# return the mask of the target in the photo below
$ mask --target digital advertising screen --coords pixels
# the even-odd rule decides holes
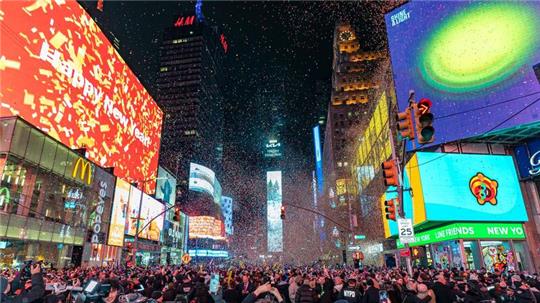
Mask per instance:
[[[140,232],[139,237],[155,241],[159,241],[163,229],[165,217],[165,205],[148,195],[143,194],[142,203],[140,211],[140,221],[139,225],[142,230]]]
[[[283,223],[280,216],[282,203],[282,171],[268,171],[267,174],[267,246],[269,252],[283,252]]]
[[[540,139],[533,139],[519,145],[514,148],[514,153],[519,173],[521,178],[524,179],[534,178],[540,175]]]
[[[0,116],[20,116],[30,123],[71,148],[86,148],[88,158],[103,167],[114,167],[117,176],[130,181],[148,180],[156,176],[163,113],[93,20],[76,1],[63,1],[3,1],[1,8],[0,28],[1,44],[0,93],[1,99]],[[155,181],[144,183],[145,191],[153,193]]]
[[[313,128],[313,134],[315,154],[316,174],[317,190],[319,195],[322,195],[324,190],[323,186],[324,184],[323,166],[322,157],[322,145],[320,137],[320,126],[318,125]]]
[[[142,191],[132,186],[131,185],[131,189],[130,193],[128,206],[127,211],[127,216],[125,233],[132,236],[135,236],[137,229],[137,219],[139,214],[142,196]]]
[[[233,199],[229,197],[223,196],[222,195],[221,205],[222,213],[224,220],[225,232],[228,236],[233,234]]]
[[[194,163],[190,163],[189,190],[206,193],[213,197],[215,189],[214,187],[215,179],[215,173],[210,169],[204,166]]]
[[[125,226],[127,218],[127,212],[129,200],[130,193],[130,189],[131,185],[127,182],[119,178],[117,178],[112,209],[108,240],[108,245],[117,246],[123,247],[124,241],[124,236]]]
[[[175,177],[171,173],[162,167],[160,165],[158,168],[158,176],[156,186],[156,199],[160,199],[170,205],[174,205],[176,200],[176,189],[177,181]]]
[[[414,90],[416,99],[429,98],[433,103],[432,112],[434,116],[435,140],[433,144],[438,144],[479,135],[495,130],[509,129],[524,124],[539,123],[540,101],[540,84],[533,71],[533,66],[540,63],[540,1],[412,1],[388,13],[385,17],[397,98],[400,110],[404,110],[408,106],[409,90]]]
[[[105,244],[106,242],[110,221],[113,202],[113,198],[115,187],[115,177],[101,168],[95,167],[95,170],[91,190],[88,191],[88,196],[90,207],[89,225],[92,235],[90,240],[92,244]]]
[[[225,234],[223,222],[220,220],[210,216],[190,216],[189,219],[188,229],[188,233],[189,239],[195,239],[197,238],[202,239],[225,240]]]

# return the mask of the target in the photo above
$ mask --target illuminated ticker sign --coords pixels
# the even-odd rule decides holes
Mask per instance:
[[[195,20],[195,16],[188,16],[186,17],[180,16],[174,24],[175,27],[180,27],[184,26],[193,25],[193,24]]]

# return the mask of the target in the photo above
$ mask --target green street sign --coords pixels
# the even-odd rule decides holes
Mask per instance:
[[[516,223],[455,223],[422,232],[415,233],[415,242],[408,243],[411,246],[416,246],[451,240],[462,239],[525,239],[525,233],[522,224]],[[403,248],[404,246],[398,239],[396,242],[398,248]]]
[[[366,238],[366,236],[364,235],[355,235],[354,238],[356,240],[362,240]]]

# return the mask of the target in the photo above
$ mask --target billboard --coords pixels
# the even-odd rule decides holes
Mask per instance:
[[[90,210],[89,225],[88,225],[92,235],[90,239],[92,244],[105,244],[111,216],[112,205],[113,203],[114,185],[115,177],[104,170],[96,167],[94,174],[93,183],[91,187],[91,190],[87,191]]]
[[[206,193],[214,197],[214,193],[215,189],[214,187],[215,179],[215,173],[210,169],[204,166],[194,163],[190,163],[189,190]]]
[[[131,185],[131,189],[130,193],[128,206],[127,211],[127,218],[125,227],[125,233],[132,236],[135,236],[137,229],[137,219],[139,215],[140,207],[142,200],[142,191],[132,186]]]
[[[124,236],[125,226],[127,218],[127,213],[129,200],[130,190],[131,185],[127,182],[119,178],[117,178],[112,209],[108,240],[107,244],[109,245],[122,247],[124,243]]]
[[[282,171],[268,171],[267,174],[267,247],[269,252],[283,252],[283,223],[280,217],[282,202]]]
[[[152,179],[157,170],[163,113],[93,20],[76,1],[9,1],[2,3],[2,17],[0,21],[0,35],[2,39],[0,95],[1,99],[0,116],[18,115],[61,142],[72,148],[86,148],[88,158],[103,167],[115,167],[115,173],[123,179],[137,181]],[[153,193],[154,181],[145,182],[145,190]]]
[[[177,181],[175,177],[171,173],[162,167],[160,165],[158,168],[158,177],[156,185],[156,193],[155,195],[156,199],[159,199],[170,205],[174,205],[176,200],[176,189]]]
[[[525,143],[514,148],[514,151],[519,173],[521,178],[524,179],[532,178],[540,176],[540,139],[533,139]]]
[[[221,204],[222,214],[224,219],[225,231],[226,235],[232,235],[233,233],[233,199],[229,197],[223,196],[222,195]]]
[[[142,202],[140,212],[140,220],[139,225],[142,230],[139,232],[139,237],[155,241],[159,241],[163,229],[165,217],[165,212],[164,214],[165,207],[162,203],[155,199],[150,196],[143,193]]]
[[[270,139],[265,143],[264,150],[264,157],[267,158],[272,158],[281,157],[282,155],[282,149],[283,151],[282,143],[275,139]]]
[[[421,232],[415,234],[415,241],[408,244],[411,246],[416,246],[452,240],[463,239],[525,239],[526,235],[522,224],[516,223],[456,223],[436,228]],[[405,246],[397,239],[397,248],[402,248]]]
[[[404,210],[407,217],[412,219],[415,226],[429,222],[524,222],[528,220],[523,198],[512,156],[502,155],[468,154],[417,152],[405,166],[404,186],[413,190],[404,193]],[[391,234],[398,233],[395,221],[385,222],[389,224]],[[386,199],[395,198],[387,192]]]
[[[476,136],[492,130],[500,130],[531,123],[539,123],[540,102],[536,102],[539,97],[540,84],[534,74],[533,66],[540,61],[540,2],[530,1],[508,2],[494,1],[490,2],[452,1],[412,1],[389,13],[385,17],[396,91],[399,107],[401,111],[408,106],[409,90],[414,89],[418,98],[427,97],[435,103],[432,110],[435,116],[435,144]]]
[[[320,135],[320,126],[318,125],[313,128],[314,145],[315,153],[316,174],[317,190],[318,195],[322,195],[324,190],[323,186],[324,182],[322,160],[322,155]]]
[[[225,238],[224,226],[222,221],[213,217],[209,216],[190,216],[189,218],[188,231],[189,239],[203,238],[217,240],[224,240]]]

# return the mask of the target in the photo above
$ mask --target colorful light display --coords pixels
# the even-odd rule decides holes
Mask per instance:
[[[436,118],[435,144],[476,136],[492,130],[507,129],[523,124],[538,123],[537,114],[540,110],[540,103],[536,103],[507,121],[510,116],[534,102],[540,96],[532,94],[539,91],[540,87],[532,67],[540,61],[540,2],[471,2],[467,1],[445,2],[409,2],[386,15],[386,21],[397,96],[400,110],[408,106],[409,90],[414,89],[417,97],[430,97],[434,103],[433,112]]]
[[[124,243],[124,234],[129,200],[130,190],[130,184],[122,179],[117,179],[116,184],[114,195],[109,232],[107,244],[109,245],[122,247]]]
[[[10,1],[2,4],[2,17],[0,21],[0,34],[2,38],[2,49],[0,55],[0,68],[2,83],[0,90],[2,101],[0,116],[18,115],[71,148],[86,148],[88,158],[104,167],[115,167],[115,173],[126,180],[141,182],[146,192],[153,192],[155,181],[142,182],[156,176],[163,113],[93,20],[75,1],[34,2]],[[32,20],[27,23],[20,20]]]
[[[267,174],[267,247],[269,252],[283,252],[283,223],[280,217],[282,202],[282,175],[281,171],[268,171]]]
[[[139,225],[141,230],[139,236],[139,237],[155,241],[159,241],[163,229],[165,217],[165,213],[164,212],[165,208],[164,204],[161,203],[150,196],[143,193],[143,199],[140,212],[140,220]]]
[[[225,235],[224,226],[222,221],[213,217],[207,216],[189,216],[189,239],[203,238],[217,240],[225,240]]]

